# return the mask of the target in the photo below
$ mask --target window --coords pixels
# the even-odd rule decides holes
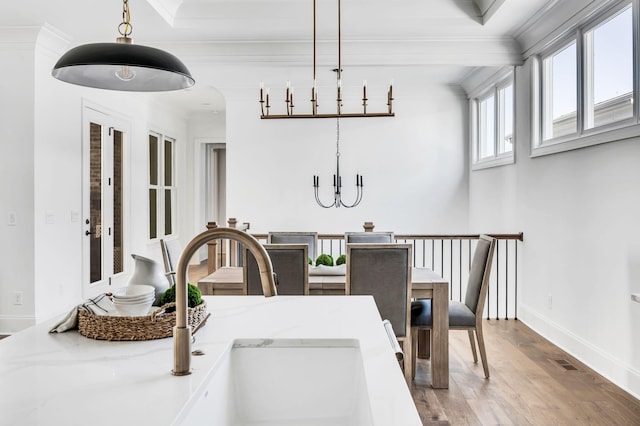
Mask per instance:
[[[149,137],[149,239],[163,238],[174,233],[176,189],[175,182],[175,140],[163,136],[159,134],[151,133]]]
[[[544,139],[547,140],[577,132],[577,106],[576,43],[574,39],[571,43],[543,59],[543,103],[545,107],[542,114]]]
[[[480,96],[472,100],[472,124],[474,128],[472,132],[473,160],[473,168],[477,169],[512,163],[514,158],[513,154],[514,132],[514,93],[513,76],[511,72],[506,76],[496,80],[499,82],[485,90]]]
[[[613,7],[603,12],[567,34],[538,57],[539,71],[534,70],[534,110],[538,111],[538,127],[534,126],[532,155],[542,155],[620,139],[640,134],[638,116],[634,108],[634,59],[633,40],[634,20],[631,0],[616,2]]]
[[[594,128],[618,121],[622,121],[633,117],[632,93],[633,89],[633,39],[632,10],[630,5],[618,14],[588,30],[584,34],[585,78],[585,129]]]

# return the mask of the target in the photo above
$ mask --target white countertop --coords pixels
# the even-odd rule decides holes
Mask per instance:
[[[372,296],[280,296],[269,298],[258,296],[207,296],[208,311],[212,314],[205,326],[198,331],[192,349],[202,349],[206,355],[192,357],[192,375],[173,377],[173,338],[140,342],[112,342],[89,339],[74,331],[57,334],[47,333],[57,318],[30,328],[0,341],[0,425],[43,425],[66,424],[116,425],[135,424],[163,425],[174,424],[202,391],[206,380],[226,348],[236,338],[353,338],[359,339],[375,424],[382,426],[421,425],[417,411],[391,348]]]

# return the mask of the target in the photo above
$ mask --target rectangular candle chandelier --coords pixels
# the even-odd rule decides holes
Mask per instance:
[[[387,112],[368,112],[367,82],[363,80],[362,97],[362,112],[350,113],[346,113],[342,111],[341,51],[341,2],[338,0],[338,68],[333,70],[337,73],[336,101],[337,105],[337,109],[336,113],[318,113],[318,93],[316,79],[316,0],[312,3],[314,8],[313,21],[313,85],[311,89],[311,97],[310,101],[312,106],[310,114],[302,114],[294,112],[294,91],[289,82],[286,83],[286,89],[284,101],[286,105],[286,114],[270,114],[270,90],[264,88],[264,84],[260,82],[260,96],[259,100],[261,108],[261,119],[313,118],[368,117],[392,117],[396,115],[393,112],[393,82],[390,83],[387,95]]]

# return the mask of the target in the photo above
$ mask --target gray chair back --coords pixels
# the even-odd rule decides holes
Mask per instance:
[[[174,239],[166,241],[161,238],[160,242],[164,266],[166,276],[172,286],[176,283],[176,278],[175,276],[179,258],[182,252],[182,248],[179,240]]]
[[[268,232],[267,244],[307,244],[309,256],[315,262],[318,237],[317,232]]]
[[[278,295],[309,295],[308,275],[309,271],[308,266],[308,246],[305,244],[268,244],[264,246],[272,262],[273,270],[277,277],[277,291]],[[251,252],[246,247],[243,251],[244,264],[243,273],[243,293],[249,295],[262,295],[263,293],[257,261]]]
[[[488,286],[495,243],[495,239],[486,235],[481,235],[476,246],[469,274],[464,302],[467,307],[475,314],[481,313],[484,308],[484,303]]]
[[[345,232],[345,244],[354,243],[395,243],[394,232]]]
[[[397,244],[347,244],[346,249],[347,262],[346,295],[372,295],[375,301],[382,318],[390,321],[397,337],[408,337],[410,327],[410,313],[412,249],[410,244]]]

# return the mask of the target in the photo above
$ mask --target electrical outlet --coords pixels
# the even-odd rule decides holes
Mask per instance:
[[[19,291],[14,291],[13,294],[13,305],[22,305],[23,303],[23,292]]]
[[[553,295],[549,294],[547,296],[547,307],[550,311],[552,308],[552,296]]]

